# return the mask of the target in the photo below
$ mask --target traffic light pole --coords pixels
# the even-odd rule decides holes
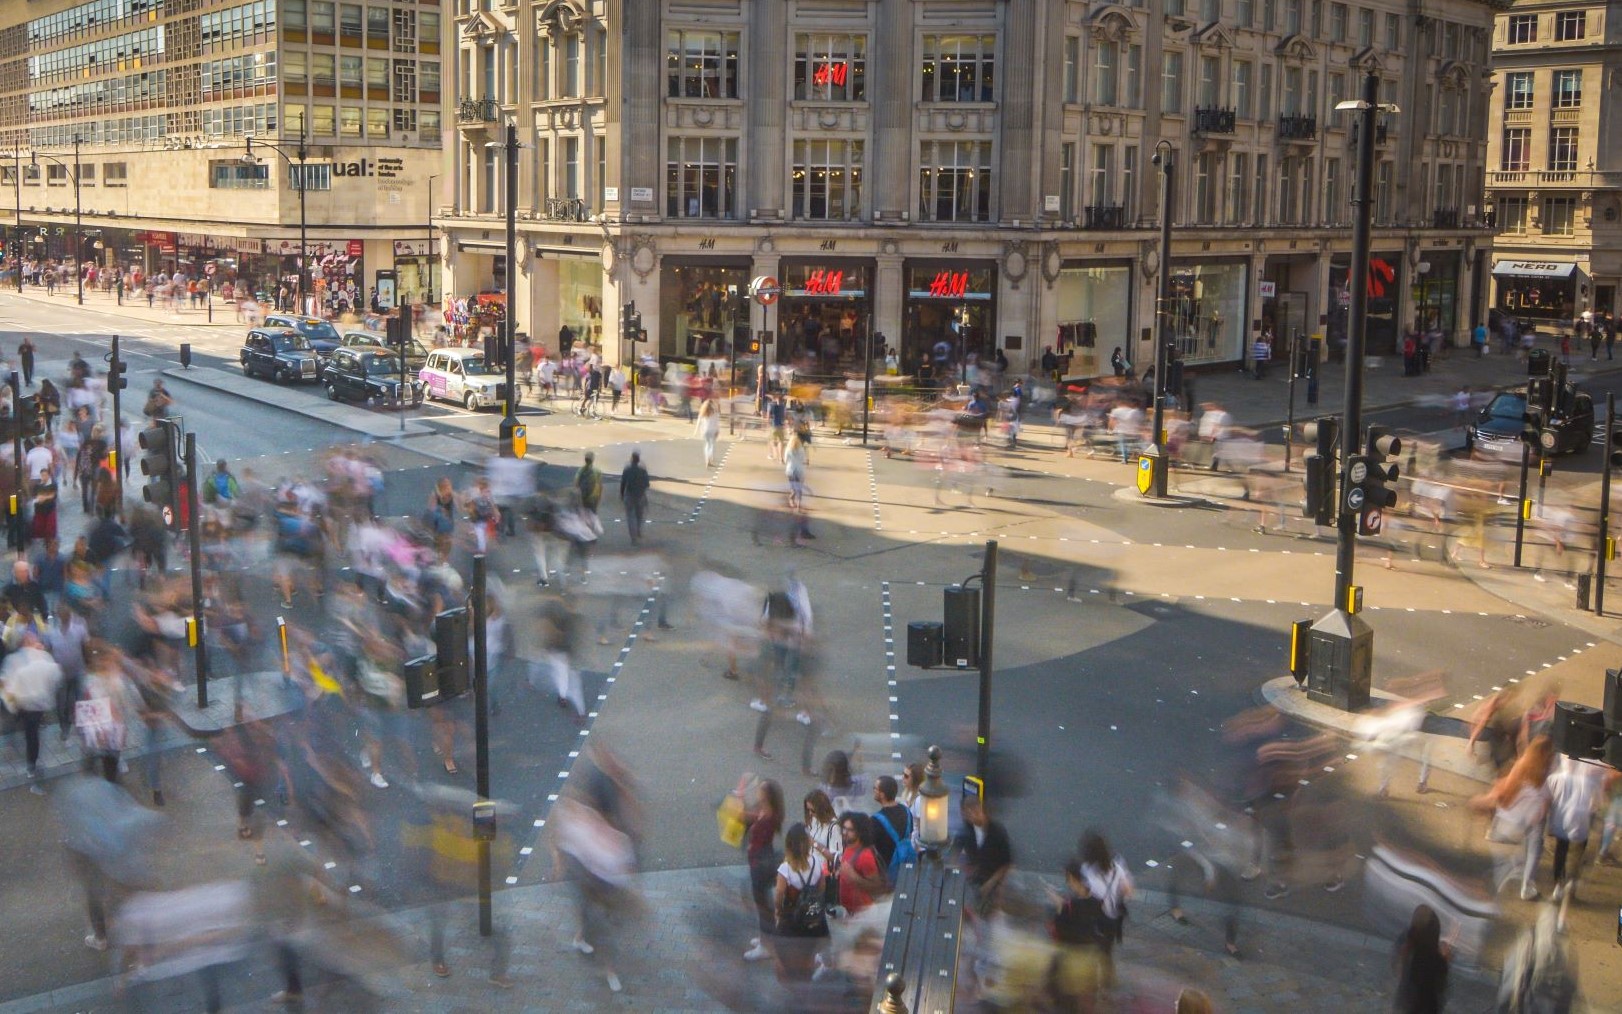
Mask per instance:
[[[516,374],[515,370],[516,284],[518,275],[516,225],[516,208],[518,200],[518,156],[519,146],[516,124],[506,125],[503,145],[505,176],[505,287],[506,306],[503,318],[506,397],[504,401],[504,414],[499,426],[499,456],[516,457],[515,437],[518,431]]]
[[[1284,436],[1285,448],[1284,467],[1287,472],[1291,470],[1293,451],[1295,410],[1295,388],[1301,331],[1295,330],[1290,349],[1288,392],[1287,419]],[[1187,411],[1192,415],[1192,406],[1184,406]]]
[[[121,365],[119,336],[113,335],[111,339],[111,382],[113,400],[114,446],[114,460],[113,479],[117,493],[116,511],[121,517],[124,500],[123,478],[124,472],[124,452],[122,442],[121,390],[125,381]]]
[[[991,732],[991,711],[996,584],[998,557],[998,543],[993,539],[985,544],[982,572],[981,619],[977,728],[977,772],[983,784],[988,775]]]
[[[1516,522],[1513,566],[1519,569],[1522,565],[1523,547],[1531,451],[1531,443],[1523,441],[1519,478],[1518,495],[1516,506]]]
[[[26,466],[22,448],[22,429],[20,413],[14,409],[13,428],[13,459],[15,480],[10,512],[11,542],[16,551],[20,554],[26,550],[26,527],[23,520],[26,484]],[[12,389],[14,406],[20,405],[21,394],[19,373],[12,371],[9,375],[8,383]]]
[[[208,663],[205,630],[205,605],[202,575],[201,521],[199,513],[197,458],[195,433],[189,432],[185,435],[184,456],[186,473],[184,489],[186,500],[193,616],[192,631],[199,709],[208,707]]]
[[[487,804],[490,799],[489,728],[487,654],[487,560],[483,553],[473,557],[472,592],[473,687],[475,715],[475,775],[477,801]],[[490,835],[477,833],[479,931],[481,936],[488,937],[493,934],[492,888],[492,860]]]
[[[1617,450],[1614,439],[1616,422],[1614,393],[1607,393],[1606,405],[1605,443],[1602,476],[1602,482],[1596,551],[1593,597],[1595,615],[1604,616],[1604,594],[1609,534],[1609,511],[1613,456]]]

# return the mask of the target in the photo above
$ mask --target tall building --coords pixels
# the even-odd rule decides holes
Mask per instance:
[[[1103,374],[1117,345],[1139,366],[1153,360],[1161,180],[1151,157],[1165,148],[1176,166],[1170,322],[1185,361],[1241,362],[1256,331],[1327,333],[1332,350],[1344,339],[1354,163],[1349,114],[1334,110],[1377,74],[1381,99],[1401,107],[1378,125],[1370,352],[1394,352],[1401,328],[1422,318],[1462,342],[1482,301],[1489,232],[1480,206],[1489,87],[1488,44],[1494,8],[1481,0],[1345,3],[1322,0],[1145,0],[1116,4],[1037,0],[508,0],[458,0],[447,34],[459,62],[447,103],[447,178],[435,219],[446,235],[447,294],[467,298],[504,289],[511,269],[518,327],[550,342],[560,329],[602,340],[608,358],[622,357],[620,307],[633,301],[661,358],[728,357],[765,332],[771,357],[799,356],[827,374],[860,362],[871,331],[883,335],[907,374],[1003,348],[1015,369],[1034,364],[1045,346],[1071,355],[1072,374]],[[520,133],[517,265],[503,252],[503,150],[491,145],[510,121]],[[751,278],[777,278],[782,297],[765,307],[748,298]]]
[[[382,282],[406,298],[438,297],[439,286],[428,238],[429,177],[439,171],[441,10],[438,0],[373,0],[348,4],[322,0],[32,0],[0,4],[0,218],[12,227],[6,234],[27,253],[72,257],[76,209],[84,225],[84,259],[145,269],[234,272],[267,292],[299,277],[300,175],[312,274],[329,284],[351,279],[364,289]],[[301,130],[308,146],[299,162]]]
[[[1487,186],[1497,228],[1493,259],[1493,308],[1520,319],[1569,323],[1585,309],[1618,313],[1618,285],[1622,283],[1622,148],[1608,124],[1622,109],[1606,92],[1622,69],[1622,41],[1609,34],[1610,4],[1573,2],[1517,3],[1497,13],[1493,38],[1495,88],[1492,95]]]

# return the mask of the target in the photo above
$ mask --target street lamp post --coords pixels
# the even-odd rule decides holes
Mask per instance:
[[[83,248],[82,209],[80,183],[80,159],[81,137],[75,133],[73,143],[74,148],[72,173],[75,202],[75,228],[74,261],[77,278],[77,304],[82,305],[84,301],[84,274],[82,260]],[[32,161],[36,166],[40,156],[67,169],[67,163],[52,155],[36,151],[32,153]]]
[[[505,381],[504,415],[499,426],[499,452],[501,457],[516,457],[515,438],[520,425],[516,415],[515,326],[516,311],[514,283],[517,272],[516,208],[518,197],[518,156],[519,146],[516,123],[508,123],[505,129],[505,141],[489,143],[489,147],[503,147],[505,155],[505,305],[503,320],[503,337]]]
[[[432,269],[434,262],[433,250],[434,242],[434,232],[432,222],[434,207],[434,182],[439,178],[441,174],[430,174],[428,178],[427,227],[425,257],[425,289],[424,304],[430,307],[434,305]]]
[[[300,247],[298,262],[297,300],[302,305],[308,292],[309,273],[308,268],[309,251],[307,239],[306,191],[308,187],[307,149],[304,131],[301,126],[296,152],[299,168],[297,176],[298,184]],[[245,165],[258,165],[260,160],[252,153],[256,138],[249,134],[246,139],[246,150],[241,160]],[[274,151],[286,161],[291,170],[294,161],[278,144],[261,140],[259,144]],[[306,312],[301,305],[294,308],[296,312]]]
[[[1155,339],[1152,429],[1150,441],[1143,453],[1151,472],[1147,494],[1156,498],[1166,498],[1169,467],[1168,449],[1164,442],[1167,359],[1167,351],[1172,340],[1171,289],[1171,234],[1175,187],[1175,166],[1172,147],[1168,140],[1158,142],[1151,162],[1160,168],[1162,177],[1159,271],[1156,301],[1160,327]]]

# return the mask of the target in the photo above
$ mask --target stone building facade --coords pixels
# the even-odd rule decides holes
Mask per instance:
[[[445,45],[456,50],[459,70],[447,100],[446,182],[434,220],[445,235],[447,294],[469,297],[505,288],[502,125],[516,123],[521,140],[515,306],[519,328],[552,344],[560,328],[601,341],[610,360],[625,356],[618,316],[633,301],[660,358],[744,357],[763,336],[766,357],[796,357],[813,373],[849,370],[880,335],[910,375],[1002,348],[1015,370],[1034,366],[1046,346],[1068,354],[1071,375],[1105,373],[1115,345],[1141,365],[1152,360],[1161,180],[1150,159],[1166,147],[1178,168],[1173,220],[1171,328],[1188,363],[1241,363],[1256,332],[1326,334],[1331,351],[1344,336],[1354,160],[1348,114],[1333,111],[1372,72],[1400,113],[1385,116],[1379,129],[1370,351],[1394,352],[1401,329],[1420,319],[1463,341],[1481,305],[1490,236],[1481,204],[1493,7],[1471,0],[1426,4],[1313,0],[1148,0],[1117,4],[1040,0],[511,0],[459,0]],[[752,278],[777,279],[782,297],[767,307],[748,298]]]

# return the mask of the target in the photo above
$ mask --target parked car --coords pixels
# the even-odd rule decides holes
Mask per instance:
[[[457,402],[470,411],[500,405],[506,398],[504,374],[488,367],[482,351],[469,348],[448,348],[431,351],[419,375],[425,397]]]
[[[262,326],[268,328],[287,328],[297,331],[307,339],[316,355],[323,359],[342,343],[339,333],[332,323],[320,318],[276,313],[266,316]]]
[[[1483,456],[1519,461],[1527,395],[1523,390],[1498,393],[1466,428],[1466,450]],[[1592,441],[1595,421],[1592,397],[1568,382],[1557,396],[1554,410],[1539,434],[1539,445],[1545,455],[1555,455],[1585,451]]]
[[[327,361],[323,379],[328,399],[362,401],[368,404],[419,404],[421,400],[421,382],[408,372],[402,388],[399,358],[388,349],[374,346],[358,346],[337,348]]]
[[[250,330],[240,351],[240,361],[246,376],[263,376],[278,382],[295,382],[314,381],[318,379],[319,367],[317,357],[308,339],[297,331],[291,329],[262,327]]]
[[[385,349],[398,348],[383,332],[365,330],[349,330],[342,333],[341,342],[342,347],[381,347]],[[427,349],[414,338],[408,341],[406,356],[408,373],[416,375],[426,363],[428,355]]]

